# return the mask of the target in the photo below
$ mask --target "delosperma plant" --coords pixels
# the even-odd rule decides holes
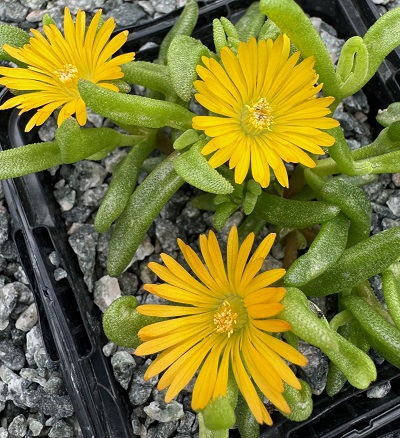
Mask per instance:
[[[155,62],[142,61],[131,52],[111,58],[126,43],[127,31],[110,38],[115,25],[112,18],[104,22],[99,11],[87,28],[84,12],[78,11],[75,23],[66,7],[63,34],[46,15],[42,33],[32,30],[32,36],[14,27],[0,25],[1,56],[18,67],[0,67],[0,82],[15,94],[0,109],[34,110],[25,130],[42,124],[59,107],[55,140],[0,152],[0,179],[12,178],[66,163],[101,159],[117,147],[131,147],[116,169],[95,221],[97,231],[106,232],[115,222],[108,253],[108,273],[116,277],[126,269],[154,218],[184,182],[204,192],[192,200],[194,206],[214,211],[214,228],[219,231],[238,208],[247,216],[238,228],[230,229],[225,260],[214,232],[199,237],[201,257],[181,240],[178,244],[191,273],[168,254],[161,254],[163,265],[152,262],[149,266],[162,283],[144,285],[146,291],[166,300],[166,304],[139,305],[133,295],[120,298],[108,308],[103,321],[107,337],[122,346],[134,348],[137,355],[159,354],[145,374],[146,379],[163,372],[158,387],[166,390],[167,403],[196,375],[192,406],[199,414],[200,436],[223,437],[236,422],[243,437],[257,437],[259,424],[272,422],[263,402],[264,395],[285,415],[298,422],[312,414],[311,390],[305,381],[299,380],[284,360],[303,367],[307,359],[296,349],[298,337],[321,349],[330,360],[327,388],[329,396],[338,393],[346,381],[362,390],[378,377],[375,366],[367,353],[371,347],[391,363],[400,368],[400,227],[395,227],[371,236],[371,203],[361,187],[379,174],[400,172],[400,103],[394,103],[376,118],[383,128],[373,142],[352,152],[333,113],[341,100],[359,91],[374,75],[384,58],[400,44],[400,7],[387,12],[363,35],[346,40],[337,65],[333,65],[327,50],[308,17],[293,0],[264,0],[253,4],[235,25],[224,17],[213,21],[214,51],[191,36],[199,14],[196,0],[188,0],[180,18],[164,39]],[[291,259],[289,268],[259,272],[277,235],[269,233],[252,252],[254,238],[267,224],[291,236],[292,253],[307,228],[319,226],[305,254]],[[330,322],[311,311],[307,296],[323,296],[336,293],[339,310]],[[112,121],[121,128],[84,128],[88,108]],[[381,273],[387,309],[378,302],[367,279]],[[158,148],[157,165],[137,187],[138,173],[146,159]],[[130,94],[131,84],[145,86],[145,95]],[[285,163],[297,163],[294,172],[289,175]],[[193,111],[195,100],[202,108],[201,115]]]

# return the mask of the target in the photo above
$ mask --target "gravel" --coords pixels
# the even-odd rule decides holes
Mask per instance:
[[[0,286],[0,411],[2,416],[0,438],[47,436],[51,438],[82,437],[70,399],[65,390],[62,375],[46,354],[37,322],[38,316],[32,293],[18,260],[16,248],[10,237],[10,218],[3,194],[0,190]],[[159,299],[144,292],[142,284],[155,281],[155,275],[146,267],[149,261],[160,262],[159,254],[164,251],[181,261],[176,240],[178,236],[198,250],[197,237],[211,227],[212,214],[195,209],[189,201],[196,192],[186,186],[182,187],[165,206],[139,247],[128,270],[117,279],[109,277],[105,271],[109,233],[99,234],[93,228],[93,217],[110,181],[110,173],[125,152],[118,150],[113,152],[100,163],[86,161],[53,169],[55,195],[68,229],[68,240],[76,254],[87,286],[97,306],[103,313],[110,303],[122,295],[135,295],[139,302],[154,303]],[[133,350],[121,348],[110,342],[103,346],[103,352],[110,360],[116,380],[127,392],[132,411],[131,420],[135,436],[188,438],[196,436],[198,429],[197,417],[190,409],[190,397],[193,387],[193,381],[168,405],[163,401],[164,393],[157,390],[158,376],[146,382],[142,378],[152,360],[132,356]],[[98,8],[102,8],[105,16],[114,16],[119,27],[141,23],[169,12],[183,4],[185,0],[150,0],[125,2],[121,0],[55,0],[51,2],[40,0],[21,0],[10,2],[0,2],[0,21],[17,25],[25,29],[40,28],[40,21],[45,13],[50,13],[58,25],[62,22],[63,10],[66,3],[74,14],[79,6],[91,16]],[[400,223],[400,175],[382,175],[377,181],[364,187],[373,202],[373,234]],[[340,120],[352,148],[358,148],[370,142],[372,138],[367,116],[369,110],[366,96],[361,92],[344,101],[338,108],[335,116]],[[325,389],[328,360],[317,348],[301,343],[301,349],[310,361],[301,374],[310,384],[314,394],[320,394]],[[315,17],[313,21],[331,52],[332,59],[336,61],[344,41],[337,38],[335,29]],[[283,247],[277,243],[264,263],[263,269],[282,267]],[[53,116],[40,128],[39,135],[44,142],[53,139],[56,124]],[[219,234],[220,240],[226,242],[230,227],[242,220],[243,214],[237,211]],[[59,256],[54,252],[50,257],[51,263],[57,268],[54,274],[58,282],[67,274],[60,266]],[[383,397],[390,389],[390,385],[384,384],[368,393],[368,397]],[[105,121],[100,117],[90,113],[88,126],[100,126]],[[389,7],[400,4],[398,0],[379,1]],[[330,304],[317,302],[319,308]]]

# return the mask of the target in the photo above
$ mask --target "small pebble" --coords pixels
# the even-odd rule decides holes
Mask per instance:
[[[25,332],[26,332],[32,329],[36,324],[38,320],[38,315],[37,308],[35,303],[33,303],[29,305],[29,306],[25,311],[21,313],[16,322],[15,325],[16,328]]]
[[[133,373],[134,368],[136,367],[136,363],[132,355],[124,351],[118,351],[111,357],[111,364],[113,368],[114,375],[116,379],[124,389],[128,389]]]
[[[386,382],[374,386],[373,388],[368,390],[367,393],[367,397],[370,398],[382,398],[386,396],[390,391],[391,390],[391,386],[390,382]]]
[[[104,313],[111,303],[121,296],[121,292],[118,281],[115,277],[111,277],[106,275],[96,281],[94,288],[94,302],[100,309]]]

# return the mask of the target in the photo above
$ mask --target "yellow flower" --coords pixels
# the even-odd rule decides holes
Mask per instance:
[[[268,234],[247,263],[254,240],[252,232],[239,247],[237,230],[234,226],[230,232],[227,245],[227,262],[225,267],[220,248],[214,233],[200,236],[200,247],[205,265],[192,249],[178,239],[178,243],[186,261],[198,279],[191,275],[170,256],[162,253],[162,259],[166,266],[151,262],[148,267],[167,283],[156,285],[146,284],[145,289],[153,294],[181,305],[142,305],[137,308],[138,312],[145,315],[176,318],[149,325],[139,331],[139,336],[144,343],[137,348],[135,354],[144,355],[162,352],[149,367],[144,376],[147,380],[165,370],[158,384],[160,391],[169,386],[165,399],[168,403],[185,387],[196,372],[200,369],[193,391],[192,406],[195,411],[204,409],[210,401],[226,394],[229,367],[233,372],[238,387],[258,422],[272,424],[272,420],[256,391],[255,384],[268,399],[284,412],[290,412],[289,407],[282,395],[283,381],[296,388],[300,389],[300,383],[282,357],[298,365],[305,365],[307,361],[297,350],[267,332],[283,332],[290,328],[288,322],[272,318],[283,310],[280,300],[286,295],[283,287],[269,287],[286,273],[284,269],[276,269],[257,274],[275,239],[275,234]]]
[[[284,162],[301,163],[309,167],[315,167],[315,162],[305,151],[315,154],[325,154],[321,146],[331,146],[334,142],[334,138],[321,130],[338,126],[338,122],[330,117],[323,117],[330,113],[328,106],[334,101],[333,97],[316,98],[316,94],[322,89],[322,83],[315,87],[318,77],[313,68],[314,58],[310,57],[298,63],[300,52],[295,52],[290,58],[290,39],[285,35],[281,35],[275,40],[262,40],[257,43],[253,37],[246,43],[239,44],[237,57],[229,47],[224,47],[220,53],[222,65],[215,59],[202,57],[203,66],[199,65],[196,70],[202,80],[195,81],[194,85],[198,92],[195,97],[200,104],[217,116],[198,116],[193,118],[193,128],[204,131],[211,139],[201,152],[205,155],[215,153],[208,162],[215,168],[229,160],[229,168],[235,168],[235,182],[242,183],[246,177],[250,166],[253,179],[263,187],[268,187],[270,180],[270,166],[281,185],[288,187],[288,177]]]
[[[124,77],[120,66],[134,59],[134,53],[129,53],[110,59],[113,54],[120,49],[127,39],[128,31],[123,31],[109,41],[111,35],[115,27],[114,19],[110,18],[98,29],[102,10],[96,13],[86,31],[85,12],[78,10],[75,25],[72,19],[68,7],[66,7],[64,17],[64,37],[55,25],[51,24],[43,28],[46,38],[37,30],[31,29],[33,36],[28,44],[19,49],[6,45],[2,46],[5,51],[16,59],[26,64],[28,68],[20,68],[0,67],[0,74],[4,76],[0,80],[1,84],[11,89],[28,92],[12,98],[2,105],[0,109],[8,109],[14,107],[21,109],[20,114],[33,109],[39,108],[27,125],[25,131],[30,131],[35,125],[39,126],[45,122],[56,108],[62,107],[57,120],[58,126],[71,115],[76,114],[76,119],[81,126],[85,124],[87,119],[86,106],[78,91],[78,79],[85,79],[105,88],[119,92],[118,87],[103,81],[111,81]]]

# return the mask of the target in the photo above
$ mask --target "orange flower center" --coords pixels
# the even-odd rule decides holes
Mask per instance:
[[[54,71],[54,74],[58,77],[61,82],[66,84],[72,81],[77,78],[78,70],[76,66],[72,64],[66,64],[61,68],[59,69]]]
[[[247,312],[243,304],[243,300],[236,296],[234,296],[224,300],[214,315],[213,320],[215,327],[215,331],[218,333],[227,333],[228,338],[233,334],[235,330],[239,330],[246,324],[247,320]]]
[[[233,311],[231,304],[226,300],[222,304],[218,310],[214,315],[213,321],[216,327],[215,330],[218,333],[227,333],[229,338],[233,332],[235,324],[237,324],[237,313]]]
[[[261,98],[254,104],[250,106],[246,104],[249,114],[249,122],[256,130],[268,129],[273,122],[274,118],[272,114],[272,108],[268,102],[266,98]]]

